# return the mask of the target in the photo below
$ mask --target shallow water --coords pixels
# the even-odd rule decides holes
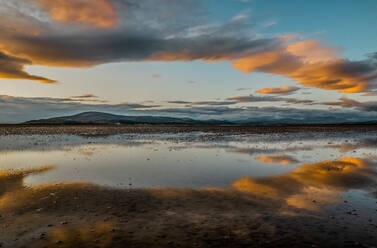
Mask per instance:
[[[377,133],[348,133],[344,134],[334,133],[298,133],[251,135],[233,135],[227,136],[197,132],[175,135],[177,134],[118,135],[102,137],[88,137],[64,135],[52,136],[0,136],[0,176],[25,171],[21,184],[28,187],[49,184],[76,182],[86,182],[120,188],[148,188],[152,187],[165,188],[232,188],[237,190],[284,200],[289,206],[301,209],[316,210],[329,206],[348,211],[341,203],[350,201],[351,205],[372,216],[376,216],[377,172]],[[8,187],[3,185],[2,192],[6,193]]]

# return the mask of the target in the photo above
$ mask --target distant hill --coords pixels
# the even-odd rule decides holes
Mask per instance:
[[[130,116],[118,115],[100,112],[85,112],[76,115],[59,117],[44,119],[34,120],[28,121],[22,124],[48,124],[46,125],[69,124],[231,124],[230,122],[214,120],[203,121],[186,118],[163,117],[161,116]]]
[[[377,121],[361,122],[346,122],[342,119],[332,118],[309,118],[304,120],[287,118],[273,119],[258,118],[258,117],[231,121],[219,120],[197,120],[189,118],[164,117],[162,116],[130,116],[118,115],[100,112],[85,112],[75,115],[51,118],[47,119],[31,120],[22,124],[37,125],[61,125],[94,124],[173,124],[202,125],[238,125],[261,126],[290,125],[313,125],[332,124],[336,125],[349,124],[359,124],[376,125]]]

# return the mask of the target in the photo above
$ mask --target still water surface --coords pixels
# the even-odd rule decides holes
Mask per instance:
[[[167,188],[233,188],[241,191],[282,199],[293,207],[315,210],[322,205],[332,205],[349,200],[365,211],[375,214],[377,190],[377,133],[353,133],[335,134],[327,133],[313,134],[309,133],[219,136],[214,134],[195,133],[176,135],[171,134],[145,135],[118,135],[102,137],[58,136],[0,136],[0,176],[18,172],[35,170],[35,173],[25,173],[22,184],[27,187],[50,184],[77,182],[87,182],[105,186],[121,188],[148,188],[152,187]]]

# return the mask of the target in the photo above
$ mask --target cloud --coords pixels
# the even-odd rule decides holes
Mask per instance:
[[[24,9],[21,14],[0,21],[0,28],[4,30],[0,38],[0,48],[8,54],[26,59],[33,64],[52,66],[73,67],[86,67],[105,63],[127,61],[188,61],[199,60],[207,62],[229,61],[236,68],[245,73],[262,72],[285,76],[306,86],[351,93],[369,91],[376,87],[377,71],[376,55],[370,55],[366,60],[352,61],[339,56],[340,49],[335,47],[327,47],[317,40],[310,40],[297,42],[280,37],[264,38],[254,32],[250,31],[253,25],[247,16],[232,18],[227,22],[218,24],[208,12],[205,1],[191,0],[174,1],[164,0],[147,0],[143,1],[129,0],[60,0],[56,1],[34,0],[42,9],[34,9],[22,0],[15,0],[18,5],[7,4],[9,12],[20,12],[20,6]],[[38,31],[31,33],[20,19],[33,23]],[[46,11],[57,23],[46,21],[43,15]],[[80,26],[69,24],[83,24],[100,28],[87,30]],[[17,28],[9,27],[10,23],[17,23]]]
[[[333,106],[338,106],[344,108],[353,108],[358,109],[362,111],[377,111],[377,102],[375,101],[361,102],[345,97],[341,97],[338,102],[325,102],[322,104]]]
[[[92,94],[82,94],[84,95],[74,96],[70,96],[70,98],[79,99],[93,98],[97,98],[99,97]]]
[[[20,58],[8,55],[0,51],[0,78],[11,79],[33,80],[42,82],[43,83],[55,83],[56,81],[46,78],[29,74],[24,70],[24,66],[29,64],[30,66],[31,62],[25,59]]]
[[[362,95],[363,96],[377,96],[377,91],[371,91],[373,92],[368,92]]]
[[[236,101],[200,101],[196,102],[184,101],[169,101],[167,102],[173,104],[190,105],[194,106],[197,105],[215,106],[233,105],[239,103]]]
[[[49,16],[54,20],[62,23],[75,24],[84,24],[106,29],[111,28],[115,28],[117,24],[118,20],[116,10],[116,8],[111,1],[107,0],[56,0],[52,1],[48,0],[32,0],[36,3],[41,6],[42,9],[48,12]]]
[[[174,101],[168,101],[168,103],[175,104],[188,104],[192,103],[188,101],[183,101],[178,100]]]
[[[250,90],[252,88],[238,88],[235,90],[239,91]]]
[[[281,101],[289,103],[298,104],[311,104],[315,102],[313,101],[304,99],[304,100],[293,98],[287,98],[272,96],[258,96],[251,95],[247,96],[239,96],[228,98],[225,100],[240,102],[246,103],[247,102],[277,102]]]
[[[313,40],[291,43],[278,49],[266,51],[249,55],[239,59],[233,63],[234,67],[246,73],[259,72],[263,72],[281,75],[288,77],[295,81],[299,82],[303,85],[328,90],[336,90],[349,93],[362,92],[375,87],[374,83],[377,78],[377,62],[371,58],[361,61],[352,61],[338,57],[338,48],[328,48],[322,45],[319,41]]]
[[[269,102],[280,101],[280,99],[276,97],[272,96],[259,96],[249,95],[247,96],[238,96],[225,99],[227,100],[241,102]]]
[[[260,89],[256,92],[258,93],[263,94],[273,94],[282,96],[290,94],[299,90],[300,89],[299,87],[289,86],[282,86],[278,88],[266,88]]]
[[[112,2],[117,6],[119,22],[115,29],[97,30],[87,30],[73,26],[60,27],[59,24],[46,22],[43,18],[30,18],[33,14],[30,8],[17,18],[29,18],[43,27],[40,32],[31,34],[20,28],[15,31],[12,27],[5,29],[0,38],[0,48],[9,54],[21,56],[34,64],[51,66],[70,67],[86,67],[105,63],[125,61],[188,61],[193,60],[218,61],[227,60],[241,56],[245,53],[250,53],[270,49],[280,44],[279,39],[275,38],[258,39],[255,34],[249,32],[251,26],[246,19],[235,19],[223,24],[214,24],[209,16],[203,8],[204,2],[195,0],[185,0],[181,1],[159,0],[155,1],[113,0]],[[81,0],[76,3],[85,4],[85,8],[94,8],[98,1]],[[8,10],[14,12],[19,11],[19,6],[27,7],[28,3],[19,0],[15,0],[19,4]],[[15,18],[10,17],[0,23],[0,28],[13,22]],[[49,6],[55,5],[55,1],[40,0]],[[72,8],[73,1],[69,0],[66,8]],[[67,1],[59,0],[57,9]],[[44,15],[33,8],[35,16]]]
[[[259,125],[266,124],[314,124],[354,122],[373,121],[377,119],[377,112],[358,111],[350,110],[331,110],[309,109],[311,108],[302,109],[282,107],[263,107],[211,104],[211,101],[204,101],[205,105],[189,105],[193,102],[172,101],[171,104],[186,105],[181,107],[172,107],[154,104],[130,103],[126,102],[122,103],[109,103],[101,102],[102,99],[71,98],[29,97],[17,97],[5,95],[0,95],[0,123],[18,123],[34,119],[38,119],[69,115],[75,114],[88,111],[95,111],[134,116],[162,116],[184,118],[191,118],[201,120],[206,120],[213,119],[230,121],[240,124],[255,124]]]

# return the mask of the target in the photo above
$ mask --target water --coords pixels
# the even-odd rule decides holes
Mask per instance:
[[[64,135],[56,136],[0,136],[0,176],[24,171],[21,184],[27,187],[33,187],[42,185],[77,182],[82,182],[118,188],[193,188],[197,189],[208,188],[232,189],[283,200],[290,206],[299,209],[315,210],[332,207],[339,210],[339,204],[348,201],[363,211],[375,215],[377,188],[377,133],[341,133],[305,133],[250,135],[223,135],[199,133],[142,135],[118,135],[102,137],[88,137]]]

